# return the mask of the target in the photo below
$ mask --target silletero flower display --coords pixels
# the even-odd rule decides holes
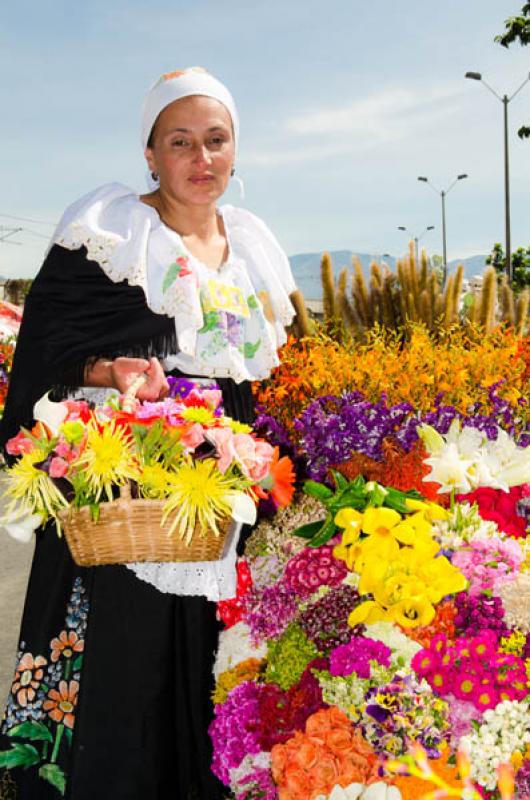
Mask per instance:
[[[449,332],[437,341],[418,329],[404,344],[378,333],[355,353],[322,337],[287,344],[285,362],[259,392],[259,430],[294,459],[300,486],[289,509],[262,518],[250,537],[240,564],[245,576],[231,613],[221,608],[224,623],[216,665],[215,718],[210,729],[214,752],[213,768],[235,800],[339,800],[346,798],[492,797],[526,797],[530,783],[530,464],[528,343],[501,331],[477,341]]]

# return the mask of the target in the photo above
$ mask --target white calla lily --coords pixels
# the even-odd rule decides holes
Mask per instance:
[[[231,508],[231,514],[233,519],[239,523],[252,525],[255,523],[257,515],[256,506],[253,500],[245,492],[233,492],[226,498]]]
[[[49,428],[53,435],[57,433],[60,426],[67,416],[68,412],[66,405],[61,402],[57,403],[49,400],[49,391],[34,404],[33,415],[35,420],[42,422]]]
[[[32,540],[34,532],[41,524],[43,520],[42,515],[38,514],[25,513],[20,516],[8,520],[4,519],[2,522],[3,527],[10,537],[21,543],[27,544]]]

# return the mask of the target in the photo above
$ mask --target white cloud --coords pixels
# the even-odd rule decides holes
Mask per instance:
[[[393,90],[387,90],[338,106],[322,106],[289,116],[278,125],[276,136],[271,143],[246,152],[241,158],[246,167],[267,167],[274,165],[296,164],[304,161],[325,159],[353,154],[357,155],[378,149],[387,144],[409,140],[412,147],[418,135],[436,131],[442,123],[449,124],[449,119],[461,112],[465,94],[452,86],[424,87],[414,89],[397,88]]]

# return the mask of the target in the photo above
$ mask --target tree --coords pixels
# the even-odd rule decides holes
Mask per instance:
[[[512,268],[513,272],[512,287],[515,293],[520,292],[530,285],[530,247],[526,248],[520,247],[512,254],[511,259]],[[487,257],[486,263],[493,265],[499,276],[505,274],[506,268],[506,260],[502,245],[495,242],[491,255]]]
[[[495,37],[496,42],[507,48],[515,41],[524,46],[530,43],[530,1],[523,5],[520,15],[508,18],[505,22],[505,33]],[[530,138],[530,126],[522,126],[517,133],[521,139]]]

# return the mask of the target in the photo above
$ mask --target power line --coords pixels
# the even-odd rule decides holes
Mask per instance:
[[[35,224],[40,224],[54,226],[57,224],[47,221],[37,220],[29,218],[21,217],[9,214],[0,213],[0,217],[8,218],[15,220],[29,222]]]

